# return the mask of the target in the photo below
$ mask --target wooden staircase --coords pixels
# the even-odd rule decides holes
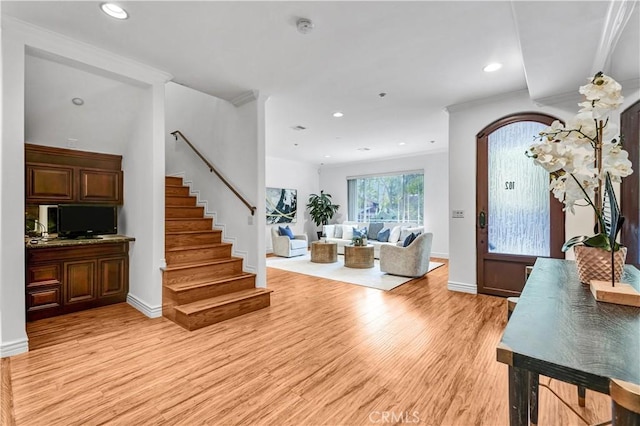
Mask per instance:
[[[196,198],[189,195],[189,187],[183,185],[182,178],[174,177],[165,177],[165,255],[167,266],[163,273],[163,315],[190,331],[270,306],[270,290],[255,287],[255,274],[243,272],[243,259],[232,256],[232,244],[222,242],[222,230],[212,229],[213,220],[204,216],[204,208],[196,205]]]

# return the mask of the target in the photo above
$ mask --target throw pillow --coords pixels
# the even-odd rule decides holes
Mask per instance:
[[[424,227],[420,226],[416,227],[404,226],[401,229],[401,234],[399,238],[400,241],[402,241],[411,233],[417,234],[421,233],[424,229]]]
[[[323,232],[325,237],[328,238],[332,238],[334,237],[335,229],[336,226],[334,225],[324,225],[323,228]]]
[[[345,240],[351,241],[353,238],[353,229],[352,225],[342,225],[342,239]]]
[[[398,242],[400,235],[401,231],[401,227],[400,226],[396,226],[391,230],[390,235],[388,241],[389,242],[394,243]]]
[[[371,240],[376,240],[379,232],[383,229],[384,224],[382,222],[378,222],[376,223],[371,223],[369,224],[368,235],[368,239]]]
[[[386,229],[380,231],[377,235],[377,240],[380,242],[388,242],[391,231],[392,230],[388,228],[384,228]]]
[[[415,240],[416,236],[415,234],[411,233],[405,239],[403,245],[403,247],[407,247]]]
[[[342,238],[343,233],[343,229],[342,225],[338,224],[339,225],[335,225],[334,234],[334,238]]]
[[[288,225],[287,224],[286,228],[279,226],[279,234],[282,236],[287,236],[291,239],[294,239],[294,235],[292,231]]]

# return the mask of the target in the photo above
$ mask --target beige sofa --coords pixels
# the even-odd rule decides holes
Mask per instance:
[[[382,230],[386,229],[390,229],[390,238],[388,242],[381,242],[377,240],[377,232],[368,233],[367,243],[374,246],[374,257],[380,259],[380,247],[384,245],[401,245],[408,234],[413,233],[424,233],[424,227],[409,223],[386,222],[382,224]],[[323,231],[327,241],[337,243],[338,254],[344,254],[344,246],[352,243],[353,233],[353,228],[370,230],[370,223],[366,222],[356,222],[346,221],[341,224],[333,224],[323,226]],[[340,227],[339,231],[336,227]]]

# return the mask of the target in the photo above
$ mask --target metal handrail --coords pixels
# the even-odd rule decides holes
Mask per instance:
[[[179,135],[191,148],[203,161],[208,167],[211,172],[215,173],[218,177],[247,207],[250,210],[252,217],[255,213],[257,207],[251,205],[233,186],[198,150],[179,130],[170,133],[172,134],[177,141]]]

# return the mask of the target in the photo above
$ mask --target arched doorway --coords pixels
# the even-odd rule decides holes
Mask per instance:
[[[519,113],[502,118],[490,124],[477,134],[477,183],[476,218],[477,274],[478,292],[502,296],[520,295],[526,279],[526,267],[534,264],[537,257],[563,257],[561,247],[564,241],[564,214],[561,203],[556,200],[548,189],[549,175],[544,169],[536,165],[524,154],[535,141],[534,137],[557,118],[541,113]]]

